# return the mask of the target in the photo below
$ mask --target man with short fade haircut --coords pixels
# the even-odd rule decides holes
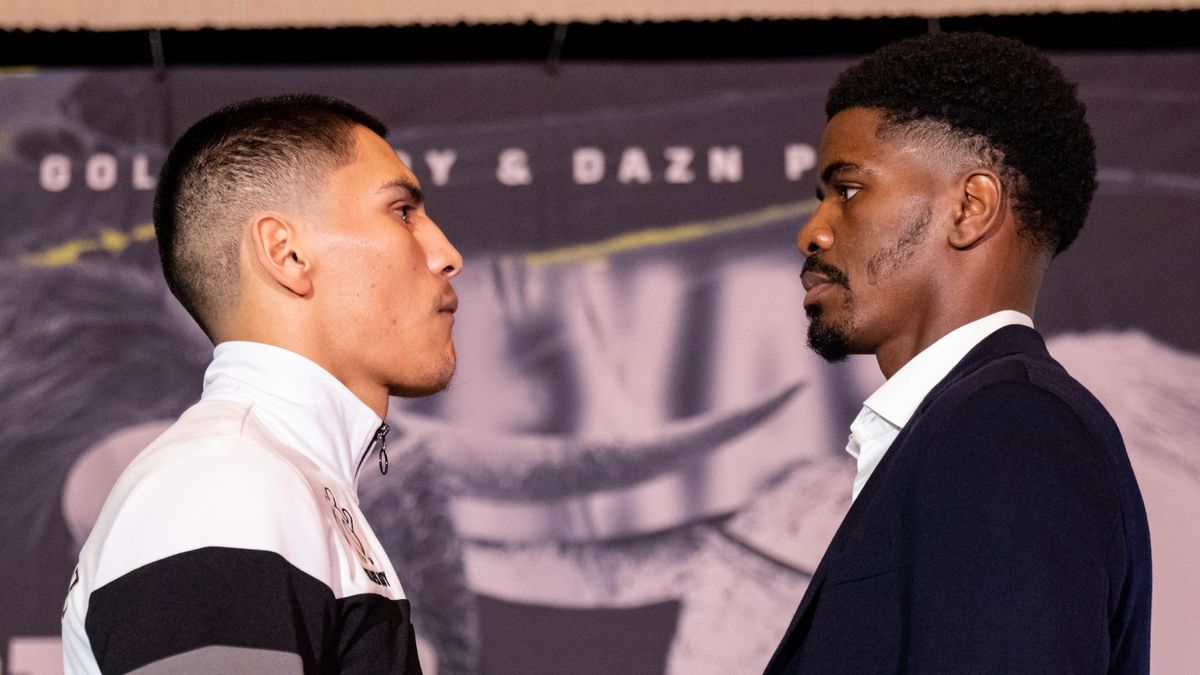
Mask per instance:
[[[1149,670],[1151,563],[1146,513],[1119,431],[1101,404],[1050,357],[1031,320],[1039,288],[1052,259],[1070,245],[1083,225],[1095,186],[1094,143],[1074,87],[1043,55],[1016,41],[979,34],[932,34],[887,46],[841,74],[829,94],[819,158],[819,206],[798,234],[810,347],[832,362],[853,354],[874,354],[886,381],[866,402],[851,426],[847,450],[858,462],[851,507],[830,543],[766,673],[1145,673]]]
[[[418,181],[384,139],[388,130],[378,121],[347,103],[310,94],[251,100],[220,110],[192,126],[171,150],[162,171],[155,201],[155,223],[165,277],[171,290],[216,345],[200,400],[134,460],[116,483],[82,552],[63,611],[64,664],[69,673],[421,673],[409,607],[387,556],[358,508],[358,475],[375,466],[387,473],[388,396],[425,395],[445,388],[456,366],[451,332],[457,300],[450,281],[462,269],[462,258],[426,213]]]

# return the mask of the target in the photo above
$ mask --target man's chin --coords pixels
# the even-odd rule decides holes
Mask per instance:
[[[437,371],[418,378],[414,378],[406,382],[392,384],[389,388],[388,392],[390,396],[409,398],[416,398],[428,396],[438,393],[446,389],[452,381],[456,366],[455,360],[452,358]]]
[[[418,399],[422,396],[430,396],[437,393],[450,386],[450,381],[454,379],[454,374],[458,360],[452,344],[447,353],[444,353],[440,363],[434,362],[427,365],[423,372],[408,372],[391,383],[388,389],[388,396],[399,396],[403,399]]]
[[[841,326],[827,324],[818,317],[812,317],[807,333],[808,345],[816,354],[828,362],[832,363],[845,361],[850,352],[848,341],[847,330]]]
[[[389,389],[389,396],[407,398],[417,398],[429,396],[443,391],[450,384],[450,380],[448,377],[446,380],[435,383],[426,383],[415,385],[395,385]]]
[[[423,396],[431,396],[440,392],[450,385],[451,377],[447,377],[442,380],[414,383],[394,384],[388,391],[388,395],[393,396],[399,396],[403,399],[419,399]]]

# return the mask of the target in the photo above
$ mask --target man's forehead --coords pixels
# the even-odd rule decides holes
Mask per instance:
[[[880,140],[877,134],[880,125],[884,119],[883,113],[878,110],[866,108],[849,108],[835,114],[827,123],[822,136],[822,147],[870,144]]]
[[[419,182],[411,170],[402,160],[394,148],[384,139],[366,127],[358,126],[355,130],[357,152],[354,164],[371,174],[372,187],[378,190],[392,189],[397,190],[406,189],[420,192]]]
[[[822,175],[844,172],[872,173],[884,171],[886,167],[897,166],[928,167],[945,163],[938,160],[936,149],[902,134],[881,133],[886,119],[886,113],[882,110],[867,108],[849,108],[834,115],[825,128],[819,153],[819,165]]]
[[[823,133],[819,151],[820,167],[823,175],[834,172],[855,169],[860,170],[870,165],[872,158],[877,154],[881,140],[875,135],[882,117],[877,111],[861,108],[852,108],[838,113],[829,120]]]

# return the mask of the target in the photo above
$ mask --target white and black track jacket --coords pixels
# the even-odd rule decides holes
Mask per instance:
[[[373,465],[388,430],[377,415],[329,373],[298,354],[258,343],[232,342],[220,344],[205,377],[202,399],[134,460],[116,483],[82,552],[64,610],[62,631],[66,673],[420,673],[409,606],[388,558],[357,506],[356,479],[360,468]]]

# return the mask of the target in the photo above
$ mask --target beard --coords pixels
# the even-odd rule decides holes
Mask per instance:
[[[818,356],[831,363],[844,361],[849,353],[848,341],[852,328],[852,319],[838,323],[832,323],[823,318],[820,306],[814,306],[807,309],[806,313],[810,320],[807,335],[808,345]]]
[[[869,351],[863,344],[856,348],[850,345],[857,326],[855,308],[848,275],[844,271],[825,263],[820,252],[807,257],[803,270],[821,272],[832,283],[843,286],[842,309],[843,318],[835,323],[826,318],[819,304],[805,309],[810,322],[807,335],[809,348],[830,363],[844,361],[850,353]],[[866,282],[868,286],[876,286],[881,280],[907,267],[919,247],[925,240],[933,215],[931,206],[925,203],[922,208],[911,216],[899,229],[899,234],[892,242],[876,251],[869,259],[866,266]]]
[[[805,260],[803,270],[817,272],[827,277],[831,283],[843,286],[843,306],[848,318],[838,323],[830,322],[824,314],[820,305],[815,305],[806,308],[806,314],[810,320],[807,335],[809,347],[821,357],[830,363],[844,361],[849,353],[848,340],[853,328],[853,302],[847,275],[841,270],[824,262],[822,254],[818,253],[810,256]]]
[[[896,239],[873,254],[867,264],[867,282],[873,286],[878,284],[881,279],[894,272],[904,269],[918,249],[924,242],[933,218],[932,206],[925,203],[919,213],[914,213],[900,229],[900,234]]]

